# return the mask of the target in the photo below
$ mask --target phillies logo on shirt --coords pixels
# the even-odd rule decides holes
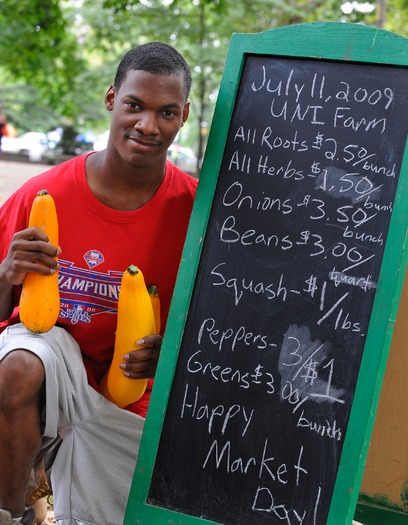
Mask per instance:
[[[97,266],[102,263],[103,263],[104,259],[103,255],[100,251],[96,250],[90,250],[84,254],[84,258],[89,268],[91,269]]]

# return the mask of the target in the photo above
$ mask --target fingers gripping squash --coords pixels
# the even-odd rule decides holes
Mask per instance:
[[[136,345],[136,342],[144,337],[155,333],[155,320],[151,300],[146,287],[143,274],[140,269],[132,264],[123,274],[118,302],[118,312],[113,359],[109,369],[100,383],[100,391],[106,398],[122,408],[133,402],[137,401],[145,392],[148,379],[132,379],[123,375],[123,371],[119,366],[123,361],[124,355],[132,351],[138,350],[144,347]]]
[[[60,298],[58,284],[58,272],[48,275],[42,275],[32,272],[27,273],[23,282],[19,306],[20,320],[27,329],[35,333],[43,333],[49,331],[55,324],[58,318],[60,310]],[[50,243],[58,248],[58,221],[55,204],[51,195],[45,189],[38,192],[33,202],[29,218],[29,227],[35,226],[43,231],[48,237]]]

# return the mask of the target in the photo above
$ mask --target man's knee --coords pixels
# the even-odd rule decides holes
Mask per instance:
[[[40,359],[34,354],[26,350],[15,350],[11,352],[0,361],[0,410],[15,410],[28,403],[38,400],[41,393],[45,377],[44,367]]]

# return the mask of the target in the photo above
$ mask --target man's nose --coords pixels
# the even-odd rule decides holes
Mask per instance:
[[[157,116],[152,112],[143,112],[138,115],[138,119],[134,126],[136,130],[146,135],[154,135],[159,132],[158,125]]]

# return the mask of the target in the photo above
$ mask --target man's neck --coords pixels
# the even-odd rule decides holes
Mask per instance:
[[[155,176],[154,170],[146,168],[145,172],[118,165],[114,169],[109,167],[109,163],[105,160],[105,151],[93,153],[87,158],[86,167],[86,175],[89,187],[92,192],[98,200],[110,208],[122,211],[131,211],[139,208],[145,205],[154,195],[162,183],[165,173],[165,164]]]

